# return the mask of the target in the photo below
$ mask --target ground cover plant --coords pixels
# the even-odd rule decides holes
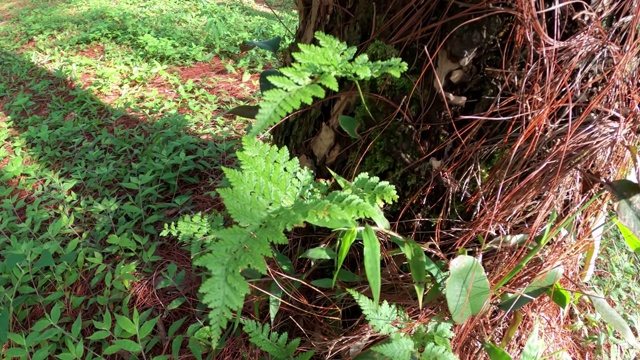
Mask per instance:
[[[222,3],[162,1],[104,3],[99,1],[13,1],[1,3],[0,36],[0,135],[2,142],[0,149],[0,250],[2,258],[0,288],[0,339],[3,358],[91,358],[114,357],[167,358],[188,355],[200,358],[213,352],[193,336],[204,310],[196,296],[201,277],[191,268],[190,253],[169,239],[159,237],[163,224],[185,213],[215,212],[219,207],[213,191],[223,165],[231,165],[238,132],[244,125],[230,117],[211,123],[212,114],[219,108],[254,101],[259,71],[273,62],[274,57],[260,53],[241,54],[239,47],[245,40],[289,36],[285,26],[293,26],[294,14],[289,10],[277,19],[269,9],[250,3]]]
[[[609,52],[583,52],[579,55],[607,60],[589,68],[595,81],[578,87],[608,100],[594,106],[601,128],[580,108],[562,112],[565,90],[544,84],[543,70],[553,72],[554,61],[545,62],[535,36],[521,36],[534,28],[524,15],[537,12],[518,1],[498,28],[487,22],[483,31],[498,45],[480,62],[474,49],[458,61],[477,86],[491,76],[477,70],[500,66],[496,53],[513,55],[513,69],[490,81],[527,104],[530,118],[522,119],[508,96],[492,97],[493,105],[471,123],[461,98],[479,88],[452,86],[451,62],[439,56],[427,89],[416,90],[430,67],[421,68],[403,26],[386,39],[384,26],[393,26],[397,2],[385,12],[366,13],[356,0],[345,4],[298,1],[299,23],[292,5],[282,1],[120,1],[71,0],[66,2],[10,1],[0,7],[0,295],[0,345],[6,358],[139,358],[306,359],[315,358],[528,359],[634,355],[637,349],[635,299],[621,296],[620,288],[635,296],[636,265],[603,262],[595,244],[604,241],[637,251],[640,243],[633,234],[640,209],[633,200],[640,186],[608,181],[623,175],[627,160],[635,155],[633,123],[620,121],[620,137],[611,137],[612,118],[601,115],[612,97],[622,104],[619,88],[594,87],[606,69],[622,89],[634,69],[612,69]],[[544,40],[562,50],[556,60],[579,74],[563,81],[581,85],[580,69],[566,54],[583,40],[575,34],[597,33],[599,21],[586,21],[584,27],[567,27],[564,42]],[[592,214],[603,214],[609,203],[598,183],[614,194],[618,212],[610,218],[602,241]],[[438,85],[451,109],[422,113],[421,105],[439,103],[427,94]],[[404,10],[448,24],[450,15],[410,3]],[[588,283],[578,264],[584,251],[596,258],[595,276]],[[461,9],[460,17],[497,8],[475,4]],[[423,183],[406,178],[408,162],[415,161]],[[602,43],[614,47],[630,38],[614,36],[620,23]],[[606,256],[628,260],[633,254],[608,246]],[[571,182],[577,172],[592,182],[577,189]],[[542,90],[552,109],[529,92],[529,87]],[[402,141],[384,138],[389,129],[405,134]],[[314,28],[344,25],[330,36]],[[522,201],[514,203],[501,199],[498,189]],[[603,18],[629,9],[600,9]],[[610,229],[618,219],[621,224],[622,237]],[[353,41],[365,28],[370,40]],[[429,140],[413,132],[419,123]],[[237,114],[256,118],[251,122],[233,117]],[[419,26],[411,34],[432,34]],[[420,143],[409,153],[406,144]],[[599,174],[604,167],[616,174]],[[420,209],[409,206],[422,200]]]

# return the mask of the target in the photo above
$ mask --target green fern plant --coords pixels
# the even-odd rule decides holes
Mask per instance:
[[[299,337],[287,343],[288,335],[287,333],[279,334],[276,332],[272,332],[268,324],[261,326],[258,322],[250,320],[241,320],[243,325],[243,329],[249,337],[250,341],[262,350],[272,356],[277,360],[308,360],[313,356],[314,352],[312,351],[306,352],[294,357],[294,355],[300,342]]]
[[[398,77],[407,69],[407,65],[399,58],[393,58],[388,60],[371,62],[366,54],[355,56],[358,48],[349,46],[333,37],[316,31],[315,36],[319,45],[309,44],[298,44],[300,51],[291,54],[295,61],[290,67],[280,68],[279,75],[270,75],[267,80],[276,88],[265,91],[256,117],[256,121],[249,133],[251,137],[259,134],[305,104],[311,105],[315,98],[322,99],[326,95],[324,87],[337,92],[339,88],[338,78],[344,78],[355,82],[379,77],[385,73]]]
[[[272,257],[272,245],[288,243],[284,232],[307,223],[336,230],[344,230],[342,240],[348,235],[351,240],[343,241],[337,268],[340,267],[349,247],[359,231],[363,236],[367,275],[375,294],[379,295],[380,281],[380,254],[378,241],[371,226],[358,226],[365,221],[373,220],[381,231],[390,227],[381,207],[398,199],[395,188],[388,183],[365,173],[359,175],[351,182],[334,175],[342,190],[330,191],[328,181],[316,181],[312,172],[300,166],[297,158],[291,158],[286,148],[279,148],[258,141],[255,136],[304,104],[311,104],[314,98],[322,98],[326,95],[323,87],[338,91],[338,77],[353,80],[365,80],[387,73],[397,77],[407,66],[399,59],[371,62],[366,55],[355,56],[357,49],[321,33],[316,33],[317,45],[300,45],[300,52],[292,54],[296,62],[267,79],[276,87],[265,92],[253,129],[242,141],[242,151],[238,152],[239,169],[223,168],[230,187],[217,190],[234,222],[230,227],[211,226],[212,222],[196,217],[165,227],[163,234],[171,234],[187,241],[202,239],[196,242],[201,249],[194,259],[194,264],[206,268],[207,272],[201,288],[202,301],[210,308],[208,331],[215,345],[221,339],[222,331],[241,308],[251,287],[241,273],[248,268],[263,275],[267,270],[266,257]]]
[[[454,335],[451,329],[452,324],[447,322],[430,321],[427,325],[421,324],[416,325],[411,323],[409,318],[405,311],[385,301],[380,305],[354,290],[347,289],[359,305],[365,317],[373,329],[381,335],[390,336],[384,343],[374,346],[370,350],[386,357],[401,360],[419,359],[430,360],[450,359],[454,360],[458,359],[452,351],[450,341]]]
[[[221,333],[235,313],[240,310],[250,289],[247,280],[241,275],[241,271],[250,268],[262,274],[266,273],[267,267],[265,257],[272,256],[271,244],[286,244],[288,240],[283,232],[308,223],[333,229],[355,228],[360,221],[371,219],[388,224],[380,208],[383,204],[393,201],[397,196],[393,187],[388,183],[362,173],[352,182],[340,179],[343,189],[331,191],[326,181],[315,181],[311,171],[300,166],[297,158],[291,159],[286,148],[278,148],[246,136],[243,140],[243,148],[237,155],[240,165],[239,169],[224,168],[227,179],[232,186],[218,190],[235,224],[226,228],[216,227],[198,217],[185,219],[189,223],[166,226],[163,234],[171,234],[189,240],[194,234],[203,239],[203,252],[194,259],[194,264],[207,269],[206,279],[200,289],[203,294],[203,302],[209,306],[210,331],[214,344],[220,339]],[[198,224],[205,227],[206,234],[193,227]]]

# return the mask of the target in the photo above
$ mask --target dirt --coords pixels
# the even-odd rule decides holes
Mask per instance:
[[[101,58],[104,54],[104,45],[99,44],[91,45],[88,49],[84,50],[79,50],[78,55],[88,58],[93,59],[97,59]]]
[[[259,90],[259,73],[254,73],[243,83],[243,73],[240,69],[234,73],[226,69],[224,61],[215,56],[210,62],[202,62],[186,67],[178,67],[172,71],[176,73],[183,79],[183,84],[190,80],[200,85],[211,94],[222,97],[228,97],[243,101],[249,100],[254,93]],[[231,63],[232,67],[235,64]]]

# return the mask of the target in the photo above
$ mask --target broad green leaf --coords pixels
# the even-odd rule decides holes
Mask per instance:
[[[247,51],[256,47],[276,53],[280,49],[281,36],[277,36],[268,40],[260,41],[245,41],[240,47],[241,51]]]
[[[335,253],[332,249],[324,247],[317,247],[309,249],[299,256],[302,258],[307,258],[315,260],[324,259],[330,260],[331,259],[335,258]]]
[[[520,360],[536,360],[541,359],[545,348],[544,340],[539,337],[538,330],[539,325],[536,323],[524,347],[523,351],[521,355]]]
[[[135,324],[128,318],[124,316],[116,314],[115,316],[116,318],[116,324],[122,328],[122,329],[131,334],[136,334],[138,329],[137,328]]]
[[[80,332],[82,328],[82,320],[81,315],[80,313],[74,322],[71,329],[71,333],[74,338],[78,338],[80,334]]]
[[[273,324],[276,316],[279,310],[281,304],[281,300],[283,293],[282,289],[276,281],[273,281],[270,286],[269,308],[269,312],[271,324]]]
[[[512,357],[503,349],[497,346],[490,342],[484,342],[483,346],[488,355],[491,360],[512,360]]]
[[[59,302],[56,302],[52,308],[50,314],[50,319],[53,324],[57,324],[59,320],[61,312],[61,307]]]
[[[349,116],[341,115],[339,117],[339,123],[341,128],[351,137],[355,139],[361,138],[360,137],[358,133],[357,130],[359,126],[359,121],[353,117]]]
[[[333,280],[329,278],[321,278],[323,279],[319,279],[311,281],[310,284],[316,287],[329,289],[332,288],[333,288]]]
[[[340,240],[340,244],[338,252],[336,268],[333,279],[333,283],[332,287],[334,286],[337,279],[338,273],[348,253],[351,246],[356,238],[357,232],[357,228],[350,228],[349,230],[345,231],[343,235]]]
[[[222,112],[214,116],[213,119],[215,119],[228,114],[233,115],[239,116],[244,118],[255,119],[260,107],[256,105],[241,105]]]
[[[359,276],[352,272],[344,269],[340,269],[338,272],[337,279],[344,282],[358,282],[362,280]]]
[[[108,331],[104,330],[100,330],[93,333],[89,336],[88,335],[87,339],[92,340],[102,340],[107,338],[111,335]]]
[[[272,69],[267,69],[262,72],[259,79],[260,89],[262,93],[272,89],[277,88],[275,85],[268,80],[268,77],[274,75],[278,76],[282,76],[282,75],[278,70]]]
[[[618,220],[629,229],[632,233],[636,235],[636,238],[640,238],[640,186],[632,181],[623,179],[606,183],[605,187],[614,195],[617,201],[616,208],[618,216]]]
[[[629,344],[640,350],[640,345],[628,324],[616,310],[608,304],[608,302],[602,297],[595,294],[587,293],[586,295],[588,296],[594,306],[595,310],[602,316],[602,319],[614,329],[618,331]]]
[[[380,243],[373,229],[369,225],[365,225],[362,235],[364,247],[364,261],[365,271],[372,293],[373,300],[375,304],[379,304],[381,287],[380,250]]]
[[[507,311],[513,311],[518,310],[527,304],[531,302],[551,288],[552,286],[562,278],[563,271],[563,267],[561,266],[553,269],[545,275],[538,276],[536,279],[519,294],[514,294],[507,297],[499,306],[500,309]]]
[[[30,360],[43,360],[48,358],[50,354],[49,353],[49,348],[41,348],[30,356]]]
[[[26,358],[27,354],[26,350],[22,348],[18,348],[14,347],[15,348],[10,348],[2,351],[3,358],[9,359],[14,358]]]
[[[48,267],[52,267],[56,266],[55,260],[54,260],[50,251],[46,249],[45,248],[40,255],[39,259],[35,262],[34,267],[39,269],[41,268]]]
[[[288,257],[276,250],[275,252],[274,250],[274,258],[277,262],[281,269],[286,273],[290,275],[294,275],[294,269],[293,265],[291,261]]]
[[[446,296],[448,307],[452,315],[452,319],[458,324],[462,324],[471,316],[477,315],[482,311],[490,296],[490,285],[481,263],[472,256],[464,255],[460,255],[450,262],[450,275],[446,282]]]
[[[146,338],[153,330],[154,329],[156,324],[159,319],[159,316],[152,319],[145,321],[140,327],[140,329],[138,335],[139,338],[142,339]]]
[[[626,226],[616,219],[614,219],[614,223],[616,224],[624,239],[629,248],[636,253],[640,255],[640,239]]]
[[[123,350],[133,353],[138,353],[142,351],[142,350],[141,346],[137,343],[131,340],[125,339],[118,339],[120,340],[115,340],[114,339],[113,344]]]
[[[560,306],[561,308],[565,309],[571,300],[571,296],[569,292],[562,287],[559,283],[555,283],[551,289],[547,290],[547,295],[551,298],[553,302]]]

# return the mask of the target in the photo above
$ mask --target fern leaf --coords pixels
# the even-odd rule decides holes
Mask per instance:
[[[406,315],[403,310],[399,309],[394,305],[390,305],[386,300],[379,306],[365,296],[351,289],[346,289],[354,298],[360,307],[365,317],[374,330],[383,335],[390,335],[399,333],[399,321],[406,321]]]
[[[382,181],[376,176],[371,177],[366,173],[360,173],[348,187],[352,192],[371,203],[374,203],[381,206],[385,203],[391,204],[399,198],[394,187],[388,181]]]
[[[250,267],[262,273],[266,273],[266,263],[264,257],[271,254],[271,249],[267,241],[255,241],[253,234],[245,229],[235,226],[235,227],[219,230],[215,235],[220,239],[209,245],[207,253],[194,260],[194,265],[205,267],[209,273],[209,277],[202,285],[200,289],[204,296],[202,301],[210,308],[209,317],[213,342],[217,343],[221,335],[222,330],[226,327],[234,312],[241,310],[244,300],[250,289],[248,283],[239,272],[244,269]]]
[[[421,359],[428,360],[458,360],[458,357],[449,349],[438,345],[434,343],[425,344],[424,350],[421,355]]]
[[[280,89],[272,89],[264,93],[264,99],[256,117],[256,121],[249,135],[254,137],[279,121],[283,118],[299,108],[303,103],[308,105],[312,104],[314,98],[325,98],[325,90],[319,85],[315,83],[304,84],[289,88],[287,92]],[[268,78],[271,82],[276,76],[272,76]]]
[[[397,333],[390,337],[389,341],[383,344],[375,346],[371,348],[372,350],[390,358],[400,360],[411,360],[414,352],[415,345],[413,341],[410,337]]]
[[[290,359],[293,355],[298,345],[294,346],[292,352],[290,347],[287,346],[287,332],[280,335],[275,332],[271,332],[268,324],[261,326],[256,321],[248,320],[240,320],[243,324],[243,329],[249,336],[250,341],[261,349],[277,359]]]
[[[243,329],[249,336],[249,340],[261,349],[277,359],[292,359],[300,342],[298,337],[287,344],[288,335],[286,332],[282,334],[270,331],[270,328],[268,324],[261,326],[255,321],[242,319],[241,321],[243,325]],[[313,356],[314,352],[310,351],[297,356],[296,359],[309,359]]]

